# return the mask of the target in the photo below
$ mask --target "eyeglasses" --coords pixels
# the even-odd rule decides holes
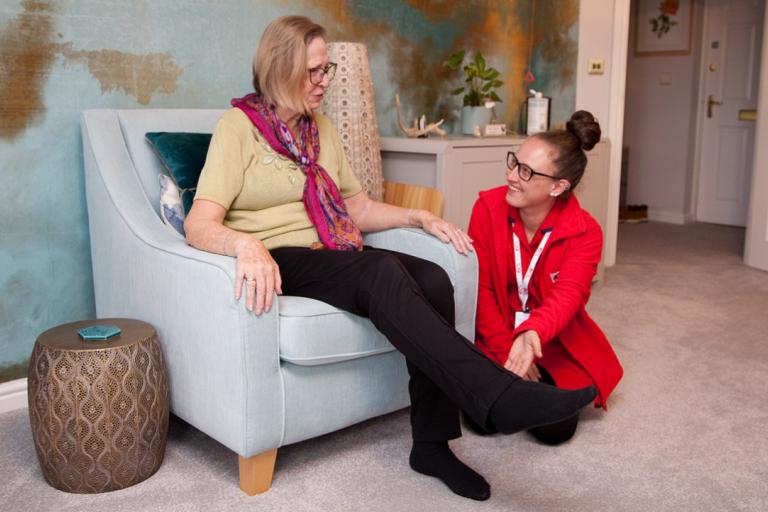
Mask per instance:
[[[312,68],[308,70],[310,79],[310,82],[314,85],[320,85],[325,77],[327,76],[329,82],[332,81],[335,75],[337,64],[333,62],[330,62],[324,66],[319,66]]]
[[[507,167],[509,171],[514,171],[516,167],[518,174],[521,180],[526,181],[530,181],[534,175],[541,176],[556,180],[561,179],[558,177],[534,171],[531,167],[524,163],[520,163],[515,153],[510,151],[507,155]]]

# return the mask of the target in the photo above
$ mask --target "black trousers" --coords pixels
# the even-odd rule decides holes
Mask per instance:
[[[370,248],[360,252],[321,250],[292,247],[273,249],[271,253],[280,269],[283,294],[317,299],[349,312],[368,318],[406,358],[410,376],[411,422],[414,441],[442,441],[461,436],[458,410],[462,409],[480,425],[486,425],[490,408],[516,377],[489,359],[454,329],[454,315],[453,288],[444,270],[434,263],[405,254]]]

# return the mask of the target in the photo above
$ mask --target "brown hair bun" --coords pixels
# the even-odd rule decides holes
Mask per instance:
[[[601,136],[601,129],[599,124],[593,115],[589,112],[581,110],[574,113],[566,124],[566,131],[578,139],[581,149],[585,151],[591,150],[599,141]]]

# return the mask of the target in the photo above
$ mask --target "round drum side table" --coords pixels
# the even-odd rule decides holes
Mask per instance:
[[[30,421],[36,452],[45,478],[55,488],[72,493],[96,493],[122,489],[142,481],[156,472],[164,457],[169,416],[168,385],[161,351],[154,328],[145,322],[127,319],[101,319],[70,323],[53,328],[41,334],[35,343],[28,371],[28,394]],[[83,341],[77,330],[95,324],[114,324],[121,329],[121,334],[104,341]]]

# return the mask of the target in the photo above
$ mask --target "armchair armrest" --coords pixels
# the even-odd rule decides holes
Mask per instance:
[[[478,267],[477,258],[474,252],[466,256],[457,252],[451,244],[447,244],[420,229],[406,228],[399,228],[364,234],[364,241],[366,245],[405,253],[434,262],[442,267],[447,273],[454,287],[454,298],[456,310],[456,330],[468,339],[473,341],[475,336],[475,321],[478,281]]]
[[[248,457],[281,446],[284,433],[284,398],[278,346],[278,304],[268,313],[256,316],[246,310],[243,300],[234,300],[234,262],[231,258],[194,249],[170,233],[153,210],[142,189],[113,115],[97,112],[83,119],[83,142],[96,308],[98,316],[139,318],[156,327],[168,371],[172,412],[244,457]]]

